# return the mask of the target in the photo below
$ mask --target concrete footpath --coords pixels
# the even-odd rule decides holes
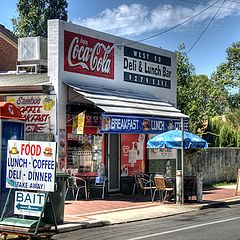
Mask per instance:
[[[240,192],[236,197],[236,185],[229,185],[227,186],[219,187],[212,189],[205,190],[203,193],[203,201],[200,203],[194,199],[187,201],[183,204],[176,204],[173,202],[167,202],[163,203],[158,201],[151,202],[150,196],[135,196],[129,195],[129,196],[117,194],[108,196],[103,200],[91,200],[69,201],[65,203],[64,223],[59,225],[58,229],[60,233],[70,231],[86,228],[96,227],[131,222],[176,215],[211,207],[221,204],[231,204],[240,202]]]

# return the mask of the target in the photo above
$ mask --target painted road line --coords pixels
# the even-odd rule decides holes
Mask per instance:
[[[171,230],[159,233],[152,234],[148,235],[140,236],[141,237],[131,238],[127,240],[133,240],[144,239],[153,237],[162,235],[169,234],[173,233],[187,230],[201,227],[211,225],[225,222],[232,221],[239,219],[240,219],[240,217],[234,217],[236,218],[231,218],[217,221],[211,222],[200,224],[195,225],[187,227]]]

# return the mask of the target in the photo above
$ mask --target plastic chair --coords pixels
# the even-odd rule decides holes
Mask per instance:
[[[156,189],[155,189],[152,199],[152,203],[154,200],[156,191],[159,191],[159,196],[160,198],[160,193],[163,193],[163,202],[165,202],[167,195],[167,193],[171,193],[170,192],[174,193],[174,187],[167,187],[166,184],[166,179],[164,177],[160,176],[155,176],[154,180],[155,180]]]
[[[68,191],[68,190],[72,190],[72,195],[74,199],[75,197],[75,202],[78,198],[78,197],[80,189],[83,189],[85,193],[85,198],[88,199],[87,189],[87,185],[85,180],[79,177],[72,177],[74,176],[67,178],[67,187],[65,195],[65,199],[66,198]],[[75,196],[75,192],[76,190],[76,194]]]
[[[105,197],[105,193],[108,179],[106,179],[108,178],[104,176],[102,177],[98,177],[90,178],[89,181],[88,185],[89,197],[90,199],[91,192],[96,192],[94,191],[100,190],[102,194],[101,193],[101,198],[104,199]]]

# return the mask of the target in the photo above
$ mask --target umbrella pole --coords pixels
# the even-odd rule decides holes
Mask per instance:
[[[182,204],[184,204],[184,123],[183,118],[181,118],[181,122],[182,134],[181,152],[181,162],[182,178],[182,189],[181,187],[182,191]]]

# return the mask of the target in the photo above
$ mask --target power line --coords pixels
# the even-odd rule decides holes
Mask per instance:
[[[206,3],[202,3],[188,0],[177,0],[179,1],[193,4],[200,5],[210,6],[210,5]],[[237,10],[239,9],[228,7],[222,7],[222,9]],[[240,2],[232,1],[230,2],[240,3]],[[219,6],[215,6],[213,7],[219,8]]]
[[[211,19],[205,28],[193,44],[187,52],[187,54],[190,52],[200,39],[206,31],[215,18],[218,13],[221,9],[225,2],[225,0],[223,0],[222,4],[221,4],[215,14]]]
[[[228,0],[227,1],[236,3],[240,3],[240,1]]]
[[[170,28],[158,33],[153,35],[140,40],[139,41],[135,41],[131,43],[125,45],[128,46],[138,43],[148,40],[163,34],[168,32],[186,23],[190,21],[196,17],[200,15],[206,11],[220,1],[221,0],[217,0],[217,1],[210,5],[208,7],[201,11],[197,14],[176,25]]]

